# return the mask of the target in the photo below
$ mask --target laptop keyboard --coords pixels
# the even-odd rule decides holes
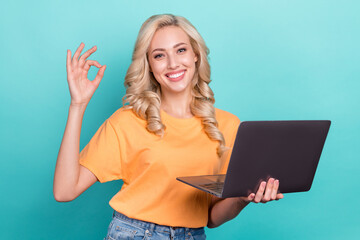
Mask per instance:
[[[204,184],[200,184],[199,186],[206,188],[215,192],[221,193],[224,185],[224,182],[212,182],[214,183]]]

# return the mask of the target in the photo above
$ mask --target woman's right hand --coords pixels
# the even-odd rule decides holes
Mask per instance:
[[[71,105],[82,106],[86,106],[97,88],[103,76],[104,72],[106,68],[106,65],[101,66],[97,61],[91,60],[86,60],[90,55],[96,51],[97,47],[95,46],[87,51],[78,58],[85,45],[84,43],[81,43],[79,47],[76,51],[72,59],[71,58],[71,51],[67,49],[67,65],[66,63],[67,70],[67,79],[69,87],[71,98]],[[90,66],[94,66],[100,68],[94,80],[90,81],[87,77]]]

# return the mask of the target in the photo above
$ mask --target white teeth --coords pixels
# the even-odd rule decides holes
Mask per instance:
[[[170,78],[177,78],[185,73],[185,71],[175,74],[169,75],[166,75]]]

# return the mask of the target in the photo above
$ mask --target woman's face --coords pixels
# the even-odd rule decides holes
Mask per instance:
[[[156,31],[150,44],[148,55],[149,64],[155,78],[160,83],[162,94],[170,94],[179,93],[187,91],[190,91],[191,85],[191,81],[193,78],[196,66],[195,65],[197,58],[193,50],[188,36],[180,27],[172,26],[167,26]]]

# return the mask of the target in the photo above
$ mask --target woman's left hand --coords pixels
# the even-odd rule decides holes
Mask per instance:
[[[257,192],[256,193],[252,193],[247,197],[240,197],[240,199],[244,201],[250,203],[248,202],[260,203],[258,202],[266,203],[273,200],[277,200],[281,199],[285,196],[284,195],[280,193],[278,193],[279,184],[279,180],[273,178],[269,178],[268,182],[263,181],[260,185]]]
[[[247,197],[242,197],[220,198],[212,195],[212,199],[210,207],[210,214],[207,227],[212,228],[217,227],[226,222],[236,217],[242,210],[245,207],[251,202],[257,203],[261,202],[264,203],[274,200],[278,200],[284,198],[283,194],[278,193],[279,185],[279,180],[271,178],[267,182],[262,181],[256,193],[252,193]]]

